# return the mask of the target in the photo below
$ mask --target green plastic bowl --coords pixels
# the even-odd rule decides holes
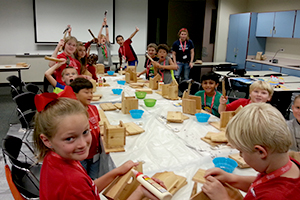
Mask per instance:
[[[156,103],[156,99],[144,99],[144,102],[147,107],[153,107]]]
[[[136,92],[135,93],[136,97],[139,99],[144,99],[147,93],[142,91],[138,91]]]

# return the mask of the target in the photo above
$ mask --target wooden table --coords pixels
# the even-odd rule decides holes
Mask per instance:
[[[0,72],[7,72],[14,71],[18,71],[18,75],[21,80],[22,80],[21,77],[21,70],[27,70],[29,69],[31,65],[29,64],[28,63],[26,67],[21,67],[14,65],[0,65]]]

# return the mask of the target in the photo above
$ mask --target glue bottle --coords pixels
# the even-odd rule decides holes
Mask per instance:
[[[137,171],[133,169],[132,170],[132,171],[136,177],[139,182],[155,196],[159,199],[162,200],[169,200],[172,198],[172,194],[167,191],[167,190],[157,183],[152,179],[142,173]]]
[[[102,87],[103,86],[103,82],[102,77],[99,77],[98,81],[99,79],[99,87]]]

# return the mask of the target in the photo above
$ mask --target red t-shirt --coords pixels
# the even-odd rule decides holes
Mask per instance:
[[[60,59],[61,58],[67,59],[67,56],[70,60],[70,62],[69,66],[71,66],[75,68],[77,71],[79,75],[80,73],[81,65],[79,61],[74,58],[73,58],[70,56],[69,56],[64,52],[60,54],[56,57]],[[62,71],[66,68],[66,64],[63,65],[57,69],[55,71],[56,81],[63,85],[65,85],[65,84],[62,80],[62,74],[61,76]]]
[[[99,125],[100,119],[99,113],[97,107],[94,105],[88,105],[89,122],[91,135],[92,135],[92,143],[90,148],[88,157],[85,159],[92,159],[95,154],[99,153],[100,141],[100,129]]]
[[[59,199],[78,200],[78,199],[85,200],[100,200],[99,193],[95,184],[92,180],[87,174],[85,170],[82,166],[79,161],[69,160],[63,158],[51,150],[45,157],[43,163],[40,176],[40,200],[50,200]]]
[[[263,199],[270,200],[299,200],[300,198],[300,177],[295,179],[291,178],[283,177],[278,177],[263,183],[259,184],[253,188],[254,192],[254,194],[250,191],[249,190],[244,199],[245,200]],[[293,160],[298,166],[299,168],[299,163],[298,163]],[[257,180],[261,176],[259,176],[255,179]],[[255,195],[256,197],[253,196]]]
[[[226,106],[226,111],[235,111],[241,104],[243,107],[249,104],[250,103],[250,99],[241,98],[237,100],[236,100],[231,103],[227,105]]]
[[[119,48],[118,53],[119,51],[119,57],[125,57],[126,59],[126,61],[133,61],[137,60],[137,57],[131,45],[132,41],[129,39],[128,39],[124,41],[123,46]]]

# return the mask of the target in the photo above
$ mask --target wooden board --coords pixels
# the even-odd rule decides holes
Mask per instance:
[[[182,112],[178,111],[168,111],[167,117],[167,121],[175,123],[182,123],[184,121],[183,117]]]
[[[205,183],[206,181],[204,177],[206,170],[202,169],[198,169],[198,170],[194,176],[193,176],[192,180],[198,183]]]
[[[103,95],[99,96],[94,96],[93,94],[92,101],[99,101],[102,96]]]
[[[129,86],[133,88],[143,88],[144,87],[144,83],[137,83],[133,82],[135,83],[130,83]]]
[[[163,96],[164,98],[174,100],[179,100],[181,98],[177,96],[177,97],[172,99],[167,96]],[[162,95],[162,91],[156,91],[157,94]]]
[[[102,109],[102,110],[107,111],[116,110],[117,109],[116,106],[115,106],[111,103],[103,103],[99,105]]]
[[[123,75],[127,72],[122,70],[121,72],[121,70],[117,72],[121,75]]]
[[[227,157],[234,159],[232,160],[234,160],[238,163],[238,167],[243,169],[244,168],[250,168],[250,167],[239,154],[240,153],[235,153],[237,154],[232,154]]]
[[[111,84],[105,83],[103,83],[103,87],[109,87],[110,85]]]
[[[226,132],[222,131],[217,133],[215,132],[208,132],[205,137],[205,138],[209,139],[213,142],[228,142],[227,138],[225,137],[225,133]]]
[[[299,163],[300,161],[300,152],[290,151],[289,152],[289,156],[298,161]]]
[[[125,152],[125,151],[124,147],[119,147],[111,148],[107,148],[106,142],[104,140],[104,136],[101,136],[102,140],[104,145],[103,146],[105,153],[118,152]]]
[[[145,130],[133,122],[128,122],[130,123],[123,123],[123,125],[126,129],[126,135],[128,135],[126,136],[139,134],[145,132]]]
[[[115,103],[114,105],[117,109],[121,110],[122,108],[122,103]]]
[[[214,147],[220,145],[225,144],[227,143],[221,142],[214,142],[209,139],[203,137],[203,138],[200,139],[202,140]]]
[[[225,128],[220,128],[220,121],[216,122],[210,122],[208,123],[217,129],[221,131],[225,131]]]
[[[148,88],[144,88],[140,89],[136,89],[136,91],[142,92],[146,92],[148,94],[152,94],[153,93],[152,89]]]
[[[116,76],[118,75],[114,73],[113,75],[110,75],[106,73],[105,72],[104,76]]]

